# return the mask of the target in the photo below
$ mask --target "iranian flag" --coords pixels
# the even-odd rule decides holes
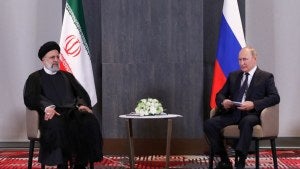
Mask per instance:
[[[91,99],[92,106],[94,106],[97,102],[96,92],[90,56],[90,53],[87,41],[88,41],[87,36],[85,24],[84,17],[83,9],[81,0],[67,0],[64,15],[61,34],[60,41],[61,52],[60,61],[60,69],[72,73],[75,77],[85,89],[88,93]]]

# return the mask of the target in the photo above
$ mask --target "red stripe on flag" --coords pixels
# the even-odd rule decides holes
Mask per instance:
[[[216,107],[216,103],[215,101],[216,95],[223,86],[225,83],[226,82],[226,78],[222,70],[222,69],[219,64],[218,60],[215,61],[214,71],[213,82],[212,87],[210,104],[211,108],[215,108]]]
[[[60,56],[60,63],[59,61],[60,66],[60,70],[66,71],[70,73],[72,73],[72,71],[69,66],[62,53]]]

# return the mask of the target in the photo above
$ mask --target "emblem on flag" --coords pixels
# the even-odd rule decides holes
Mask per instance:
[[[81,51],[81,43],[79,39],[74,35],[70,35],[68,36],[67,36],[64,42],[64,47],[65,53],[69,56],[74,57],[79,56],[79,55]]]

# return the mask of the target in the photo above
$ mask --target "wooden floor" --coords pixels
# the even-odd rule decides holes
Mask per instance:
[[[300,137],[281,137],[276,139],[276,147],[282,149],[300,149]],[[260,147],[263,148],[269,148],[270,146],[270,142],[267,140],[264,140],[260,141]]]

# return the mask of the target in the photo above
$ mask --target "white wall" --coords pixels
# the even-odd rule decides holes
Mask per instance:
[[[259,57],[258,61],[261,68],[274,73],[275,77],[275,81],[281,97],[280,110],[280,125],[279,136],[284,137],[300,137],[300,111],[298,110],[300,103],[300,86],[299,88],[300,81],[299,68],[300,58],[299,54],[300,44],[300,33],[299,29],[300,25],[300,0],[246,0],[246,36],[247,42],[258,50]]]
[[[25,81],[29,73],[41,67],[41,65],[37,55],[38,50],[41,44],[47,41],[52,40],[58,41],[60,33],[62,20],[62,0],[56,0],[0,0],[1,3],[0,8],[1,13],[0,18],[0,47],[1,51],[0,70],[0,76],[1,82],[0,89],[1,93],[0,100],[0,142],[18,141],[22,141],[26,140],[25,124],[25,108],[22,95]]]

